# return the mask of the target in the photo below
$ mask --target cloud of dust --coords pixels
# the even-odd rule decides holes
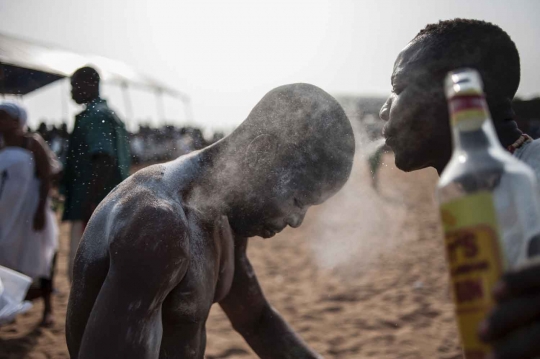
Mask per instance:
[[[357,114],[345,108],[354,130],[356,141],[356,151],[354,165],[348,182],[335,196],[315,210],[310,241],[315,258],[319,266],[325,269],[335,269],[354,272],[363,271],[376,266],[381,256],[394,250],[399,242],[405,211],[403,193],[396,191],[390,194],[391,190],[380,185],[378,193],[372,186],[370,168],[368,161],[369,157],[384,144],[384,138],[370,139],[365,127],[359,122]],[[393,162],[393,158],[389,155],[384,155],[381,160],[382,172],[388,165],[388,161]]]

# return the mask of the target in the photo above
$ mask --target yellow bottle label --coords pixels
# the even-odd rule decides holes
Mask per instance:
[[[499,279],[505,268],[503,253],[500,246],[498,225],[492,195],[488,192],[479,192],[441,205],[441,215],[445,236],[445,243],[457,320],[466,359],[482,359],[489,350],[488,346],[481,342],[477,333],[479,323],[483,320],[492,308],[494,304],[491,294],[494,285]]]
[[[460,95],[456,96],[449,100],[449,105],[452,125],[458,127],[462,130],[476,130],[480,128],[486,119],[490,117],[484,98],[481,94],[471,93],[460,93]]]

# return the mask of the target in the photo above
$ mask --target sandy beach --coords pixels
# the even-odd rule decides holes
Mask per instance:
[[[343,190],[327,202],[310,210],[300,229],[289,229],[269,240],[254,238],[250,241],[249,255],[268,299],[308,344],[328,358],[424,359],[428,358],[457,359],[461,356],[448,285],[444,254],[433,191],[437,178],[433,169],[405,174],[394,167],[392,155],[386,155],[380,174],[380,194],[371,188],[366,158],[357,155],[351,179]],[[0,359],[30,358],[35,359],[69,358],[64,338],[64,323],[69,291],[66,273],[68,228],[64,223],[61,227],[61,244],[54,302],[56,324],[51,328],[38,328],[43,304],[39,300],[30,312],[18,317],[16,322],[0,328]],[[232,328],[217,304],[212,310],[207,325],[207,359],[257,358],[245,342]]]

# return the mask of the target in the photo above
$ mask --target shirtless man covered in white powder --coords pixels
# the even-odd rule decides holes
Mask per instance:
[[[257,104],[248,117],[230,136],[205,149],[164,164],[151,166],[134,174],[109,194],[96,210],[88,224],[76,257],[73,283],[67,315],[67,343],[72,358],[203,358],[206,342],[205,325],[212,303],[219,303],[235,328],[261,358],[319,358],[294,332],[270,305],[264,296],[246,254],[247,238],[254,236],[271,237],[289,225],[295,228],[301,224],[308,208],[323,202],[337,192],[349,178],[354,154],[354,140],[351,126],[341,106],[329,95],[317,87],[305,84],[281,86],[270,92]]]

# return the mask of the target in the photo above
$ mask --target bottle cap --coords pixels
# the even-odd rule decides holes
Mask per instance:
[[[449,99],[457,95],[483,95],[483,84],[478,71],[468,68],[462,68],[449,72],[445,80],[445,89],[446,97]]]

